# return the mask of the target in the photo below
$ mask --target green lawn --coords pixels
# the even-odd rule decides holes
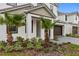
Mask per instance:
[[[32,56],[30,54],[20,53],[16,53],[18,52],[14,53],[0,53],[0,56]]]
[[[60,48],[60,51],[64,53],[65,56],[79,56],[79,45],[73,44],[66,44],[68,45],[64,45],[64,47]]]

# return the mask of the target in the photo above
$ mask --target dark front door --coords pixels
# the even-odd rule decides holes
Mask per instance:
[[[62,35],[62,26],[58,25],[55,25],[54,30],[54,34],[55,36]]]

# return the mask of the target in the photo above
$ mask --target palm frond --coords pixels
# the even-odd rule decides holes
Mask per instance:
[[[4,20],[2,16],[0,16],[0,24],[3,25],[4,24]]]
[[[5,19],[5,23],[8,25],[13,25],[20,26],[24,25],[25,21],[24,18],[25,20],[25,16],[22,14],[11,14],[6,12],[5,14],[4,12]]]
[[[50,28],[54,27],[57,21],[54,21],[52,24],[52,20],[44,18],[41,18],[42,23],[42,27],[46,29],[50,29]]]
[[[5,18],[5,23],[8,25],[13,25],[14,23],[13,15],[9,13],[5,12],[4,14]]]
[[[15,25],[20,26],[26,25],[25,24],[25,16],[22,14],[14,14],[14,17],[13,15]]]

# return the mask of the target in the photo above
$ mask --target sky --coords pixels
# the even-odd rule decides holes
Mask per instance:
[[[60,5],[59,3],[58,10],[58,11],[66,13],[79,12],[79,3],[61,3]]]

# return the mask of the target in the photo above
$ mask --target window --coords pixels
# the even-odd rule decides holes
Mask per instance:
[[[13,34],[18,33],[18,28],[15,26],[9,26],[9,32],[10,30]]]
[[[31,30],[33,34],[33,19],[31,22],[32,29]]]
[[[65,21],[67,21],[67,15],[65,15]]]

